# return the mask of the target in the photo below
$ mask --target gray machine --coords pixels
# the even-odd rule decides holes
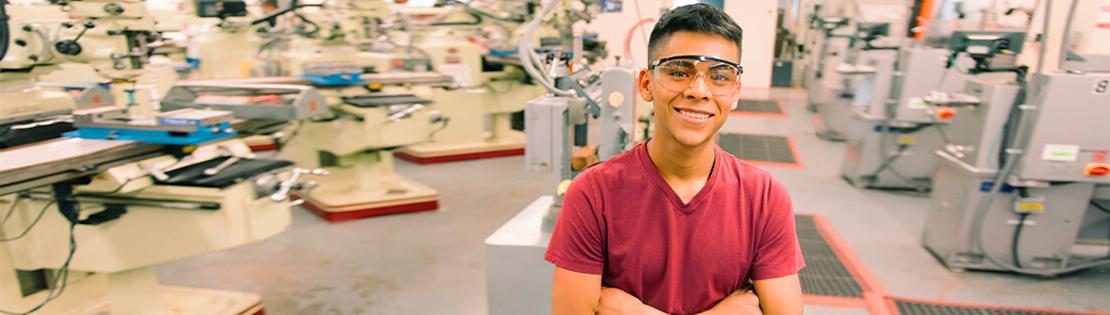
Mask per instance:
[[[821,106],[840,98],[842,80],[834,68],[847,56],[850,39],[849,19],[841,17],[820,17],[815,14],[810,20],[810,28],[820,31],[813,46],[818,48],[811,51],[809,59],[804,66],[803,84],[806,88],[808,98],[810,102],[807,108],[812,112],[817,112]]]
[[[571,168],[572,154],[575,146],[586,146],[586,124],[590,117],[597,118],[599,126],[597,157],[599,161],[604,161],[628,149],[631,144],[635,118],[636,93],[634,83],[635,71],[625,68],[609,68],[602,73],[600,79],[601,103],[595,103],[590,97],[572,96],[543,96],[527,103],[525,116],[527,140],[525,161],[528,171],[550,174],[555,195],[542,195],[486,239],[488,304],[490,314],[547,314],[550,310],[551,281],[554,267],[543,259],[555,221],[559,213],[564,193],[577,172]],[[578,88],[582,96],[589,94]]]
[[[936,95],[960,91],[970,79],[980,77],[1004,80],[1015,75],[1006,72],[1014,71],[1013,58],[1020,50],[1024,32],[956,32],[948,49],[917,47],[903,49],[896,54],[897,58],[877,58],[856,67],[874,69],[869,73],[864,73],[865,84],[858,86],[856,97],[858,104],[852,110],[846,155],[841,171],[842,177],[854,186],[877,189],[906,189],[928,191],[937,159],[932,153],[950,143],[952,132],[947,130],[949,122],[957,115],[955,109],[945,104],[935,103]]]
[[[951,122],[951,142],[935,153],[940,159],[933,187],[932,205],[925,226],[922,244],[949,268],[1004,271],[1043,276],[1053,276],[1110,263],[1106,253],[1110,239],[1106,234],[1110,220],[1110,166],[1107,162],[1110,140],[1102,130],[1110,120],[1110,67],[1093,63],[1061,63],[1061,70],[1051,73],[1037,73],[1024,92],[1020,83],[983,79],[972,79],[962,94],[937,96],[932,102],[951,104],[960,109]],[[1107,59],[1089,56],[1092,61]],[[1066,39],[1060,47],[1068,47]]]
[[[905,38],[889,36],[889,23],[857,23],[851,36],[837,36],[833,38],[846,37],[848,45],[842,50],[843,57],[838,59],[830,58],[833,63],[825,63],[823,75],[809,90],[810,106],[815,109],[817,135],[821,138],[832,141],[844,141],[849,139],[852,111],[865,101],[860,101],[880,97],[874,93],[890,89],[882,88],[870,81],[870,74],[880,71],[877,67],[894,68],[898,47],[904,45]],[[888,73],[894,69],[886,69]]]

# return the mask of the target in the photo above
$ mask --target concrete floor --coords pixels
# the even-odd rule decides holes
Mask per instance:
[[[525,173],[521,157],[505,158],[423,166],[397,162],[398,172],[432,186],[440,192],[441,210],[434,212],[398,215],[334,224],[329,224],[302,210],[295,211],[293,226],[284,233],[260,243],[174,262],[156,268],[163,284],[261,293],[268,314],[486,314],[486,299],[483,239],[541,194],[548,194],[546,177]],[[815,138],[809,113],[805,111],[802,90],[772,90],[771,97],[782,100],[787,118],[732,116],[724,130],[793,137],[805,169],[768,169],[790,188],[797,212],[823,214],[890,295],[960,302],[1110,312],[1110,268],[1091,270],[1053,280],[1005,274],[976,272],[954,273],[947,270],[918,244],[928,205],[927,195],[860,190],[845,183],[838,177],[844,144],[825,142]],[[861,314],[865,311],[806,306],[809,313]]]

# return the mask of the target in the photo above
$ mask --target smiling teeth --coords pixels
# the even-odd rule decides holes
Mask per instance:
[[[712,115],[702,113],[698,113],[681,110],[678,111],[685,116],[695,119],[701,120],[703,119],[707,119]]]

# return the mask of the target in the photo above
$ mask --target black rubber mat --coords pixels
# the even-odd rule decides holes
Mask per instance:
[[[789,141],[786,137],[730,133],[721,133],[719,136],[719,144],[721,148],[743,160],[750,160],[789,164],[797,164],[797,160],[793,152],[792,147]]]
[[[776,101],[770,100],[754,100],[740,99],[737,107],[734,112],[768,113],[771,114],[783,114],[782,108],[781,108]]]
[[[863,298],[863,289],[834,251],[827,241],[820,233],[812,216],[796,215],[796,229],[805,260],[806,266],[799,274],[804,294],[830,296]]]
[[[995,307],[979,307],[959,306],[927,303],[912,301],[895,300],[893,300],[899,314],[904,315],[1010,315],[1053,315],[1076,314],[1076,313],[1045,311]]]

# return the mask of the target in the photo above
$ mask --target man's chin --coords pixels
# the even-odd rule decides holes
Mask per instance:
[[[686,134],[684,135],[676,135],[675,138],[679,144],[688,147],[697,147],[711,142],[711,138],[712,134],[708,135],[696,134]]]

